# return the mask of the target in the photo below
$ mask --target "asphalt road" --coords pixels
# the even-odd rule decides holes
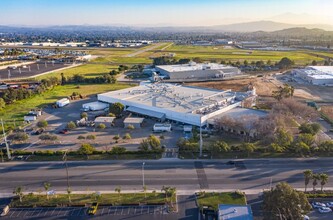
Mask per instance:
[[[183,161],[179,160],[149,161],[145,161],[144,173],[145,179],[145,183],[150,191],[154,189],[159,191],[163,185],[176,186],[177,190],[190,193],[196,190],[254,190],[269,189],[272,180],[272,185],[281,181],[286,181],[296,187],[300,188],[304,187],[304,181],[302,172],[307,169],[311,169],[316,173],[326,172],[333,180],[333,175],[332,158],[319,159],[281,159],[259,160],[247,160],[236,165],[228,165],[223,161]],[[82,161],[78,162],[68,162],[71,188],[75,191],[114,191],[115,186],[121,186],[123,190],[142,190],[142,161]],[[28,162],[12,162],[10,163],[0,164],[0,193],[11,194],[15,186],[23,186],[26,192],[43,189],[43,182],[48,181],[52,183],[52,189],[63,192],[66,188],[66,174],[63,162],[48,162],[44,163]],[[333,187],[333,182],[329,181],[324,187]]]

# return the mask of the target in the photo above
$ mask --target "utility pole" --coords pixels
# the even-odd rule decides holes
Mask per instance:
[[[3,134],[6,147],[8,159],[10,160],[11,158],[11,156],[7,140],[4,128],[3,120],[1,118],[1,122]]]
[[[144,172],[144,168],[145,162],[143,162],[142,165],[142,175],[143,187],[145,187],[145,181]]]
[[[203,146],[202,131],[202,125],[200,121],[200,139],[199,144],[200,148],[200,152],[199,156],[202,157],[202,150]]]
[[[67,151],[68,151],[67,149],[64,153],[63,160],[65,164],[67,179],[67,190],[69,190],[70,189],[69,180],[68,166],[67,163]]]

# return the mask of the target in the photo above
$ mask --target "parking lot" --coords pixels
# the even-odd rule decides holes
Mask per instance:
[[[73,64],[55,63],[47,63],[43,62],[45,63],[35,63],[23,66],[24,66],[24,68],[22,67],[18,64],[15,65],[19,66],[15,69],[4,69],[0,70],[0,79],[5,79],[24,78],[33,76],[52,71],[57,70],[62,68],[71,67],[72,65]]]
[[[5,218],[1,218],[4,219],[40,219],[53,217],[58,219],[62,217],[66,217],[66,219],[79,219],[87,217],[92,217],[87,215],[87,207],[52,207],[48,208],[12,208]],[[166,206],[157,206],[151,205],[153,206],[100,206],[94,216],[97,218],[111,216],[129,216],[152,215],[155,217],[161,215],[167,215]]]
[[[70,121],[74,121],[80,119],[82,104],[90,102],[96,101],[96,97],[80,100],[72,101],[69,105],[62,108],[54,109],[50,107],[44,108],[44,113],[37,121],[41,119],[47,120],[49,125],[44,131],[57,135],[59,140],[55,142],[43,142],[39,140],[39,135],[28,135],[30,136],[26,144],[16,144],[10,147],[14,149],[39,150],[58,150],[69,149],[74,150],[79,148],[83,141],[78,139],[79,136],[86,136],[92,134],[96,136],[96,138],[93,142],[95,147],[99,150],[109,150],[114,146],[121,146],[125,147],[129,150],[137,150],[138,147],[143,139],[148,137],[152,132],[153,125],[157,122],[153,119],[145,118],[139,133],[137,129],[132,130],[124,128],[123,121],[126,116],[115,120],[115,126],[111,127],[109,126],[104,129],[98,129],[94,127],[78,127],[67,134],[59,134],[60,131],[65,128],[66,124]],[[183,128],[179,125],[172,123],[173,132],[154,133],[157,137],[161,137],[161,145],[164,145],[168,148],[175,148],[178,139],[183,136]],[[131,139],[125,139],[122,138],[126,133],[130,133]],[[116,142],[113,137],[119,135],[120,139]],[[36,129],[35,122],[30,127]],[[174,152],[170,151],[167,153],[174,156]],[[95,120],[92,115],[89,120]],[[132,117],[137,117],[133,115]]]

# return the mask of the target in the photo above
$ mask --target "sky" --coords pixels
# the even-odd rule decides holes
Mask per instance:
[[[94,25],[120,25],[143,26],[204,26],[217,25],[265,20],[269,20],[286,23],[297,24],[333,24],[333,1],[331,0],[0,0],[0,25],[31,25],[35,26],[44,25],[81,25],[85,24]]]

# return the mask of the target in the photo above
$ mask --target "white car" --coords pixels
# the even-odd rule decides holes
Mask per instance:
[[[327,207],[321,207],[317,210],[321,213],[328,213],[333,211],[329,208]]]
[[[327,206],[323,203],[319,202],[313,202],[312,205],[313,208],[318,208],[325,207]]]
[[[327,207],[332,208],[333,208],[333,202],[327,202],[326,205]]]

